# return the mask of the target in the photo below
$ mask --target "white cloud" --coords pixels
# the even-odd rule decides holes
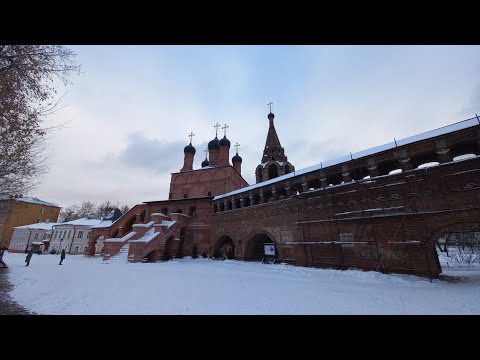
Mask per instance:
[[[230,125],[227,135],[232,144],[230,158],[235,154],[234,143],[240,142],[239,154],[243,157],[242,174],[249,183],[255,183],[254,171],[261,158],[268,128],[267,103],[273,101],[277,133],[289,159],[298,169],[337,157],[436,128],[471,117],[480,110],[480,86],[471,80],[479,77],[480,46],[263,46],[195,47],[169,46],[80,46],[74,48],[83,67],[84,75],[72,79],[73,83],[63,101],[69,105],[54,116],[59,123],[68,122],[67,128],[54,133],[52,140],[53,157],[51,170],[46,180],[33,195],[65,206],[87,200],[98,202],[109,199],[133,205],[138,202],[167,198],[171,171],[178,171],[183,165],[183,147],[188,144],[188,134],[192,131],[196,134],[193,143],[197,150],[194,168],[199,168],[204,156],[203,150],[214,135],[213,125],[217,122]]]

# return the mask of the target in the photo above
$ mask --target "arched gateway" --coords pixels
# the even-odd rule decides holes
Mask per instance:
[[[253,236],[249,238],[245,251],[244,260],[251,261],[261,261],[264,257],[264,244],[269,243],[273,243],[275,247],[275,256],[278,260],[279,256],[279,253],[277,244],[273,236],[265,232],[257,232]]]

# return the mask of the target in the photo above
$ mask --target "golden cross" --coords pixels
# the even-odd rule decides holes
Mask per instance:
[[[218,121],[214,126],[214,127],[216,131],[216,137],[218,134],[218,128],[222,127],[220,126],[222,125],[218,124]]]
[[[240,147],[240,143],[239,145],[238,142],[233,146],[236,148],[236,152],[238,155],[238,148]]]
[[[226,124],[224,124],[224,127],[223,125],[222,130],[224,130],[224,134],[226,138],[227,127],[228,128],[230,127]]]
[[[273,103],[271,102],[267,104],[269,106],[270,114],[272,111],[272,107]]]
[[[192,132],[187,136],[190,137],[190,143],[192,143],[192,139],[194,135],[195,136],[196,135]]]

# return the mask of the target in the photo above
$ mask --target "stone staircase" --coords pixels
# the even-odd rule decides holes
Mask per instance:
[[[128,261],[129,245],[127,242],[127,244],[121,247],[118,253],[108,259],[107,259],[102,262],[106,264],[119,263],[127,263]]]
[[[187,215],[179,213],[173,213],[169,216],[159,213],[153,213],[150,217],[150,221],[146,223],[136,223],[132,225],[132,231],[121,238],[114,238],[105,240],[105,248],[104,263],[121,262],[142,262],[144,258],[148,255],[154,260],[160,259],[163,256],[167,240],[173,237],[174,241],[170,249],[174,254],[178,249],[181,241],[180,237],[181,229],[189,224],[191,217]]]

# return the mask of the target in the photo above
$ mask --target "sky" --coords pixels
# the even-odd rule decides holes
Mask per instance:
[[[392,315],[411,314],[480,315],[480,263],[460,264],[451,262],[446,266],[445,257],[439,256],[444,274],[462,281],[431,280],[411,275],[385,274],[372,271],[319,269],[280,264],[273,265],[233,260],[223,261],[199,258],[194,260],[190,257],[152,263],[128,263],[126,253],[122,261],[112,262],[106,265],[100,256],[91,257],[67,255],[60,268],[58,255],[34,255],[29,266],[25,266],[25,254],[6,253],[4,259],[10,268],[5,274],[14,286],[9,294],[14,301],[36,314],[93,315],[131,314],[144,315],[156,314],[183,315],[227,314],[231,315],[254,314],[388,314]]]
[[[276,130],[287,157],[297,170],[342,156],[474,117],[480,110],[480,46],[426,46],[420,45],[356,46],[204,46],[83,46],[67,46],[76,52],[76,60],[82,67],[81,75],[71,74],[69,86],[58,85],[58,93],[62,95],[62,108],[48,119],[49,124],[64,124],[49,136],[49,172],[40,185],[29,194],[65,207],[88,200],[98,204],[107,200],[130,206],[147,201],[168,199],[171,172],[178,172],[183,165],[183,149],[189,142],[188,134],[194,132],[193,144],[197,151],[194,161],[194,169],[201,167],[207,143],[215,137],[214,123],[228,124],[227,137],[231,142],[230,159],[235,155],[234,143],[240,143],[239,154],[243,159],[242,175],[249,184],[255,184],[254,171],[262,156],[268,129],[268,103],[272,102]]]

